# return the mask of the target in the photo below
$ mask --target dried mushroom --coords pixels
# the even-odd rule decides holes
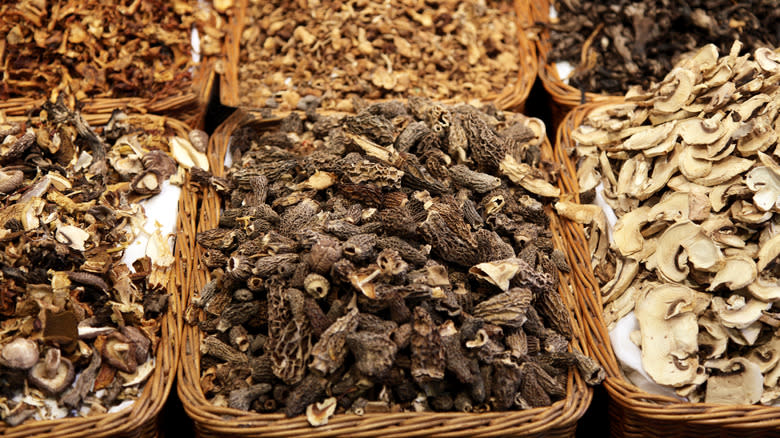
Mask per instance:
[[[516,81],[520,59],[517,36],[516,14],[512,2],[506,0],[471,2],[448,0],[427,4],[401,0],[355,3],[328,0],[309,4],[304,8],[288,0],[260,1],[249,1],[245,28],[241,35],[239,67],[239,93],[241,103],[246,106],[304,110],[318,104],[327,109],[359,110],[352,98],[376,99],[415,95],[436,99],[459,98],[478,99],[497,94]],[[404,107],[387,105],[375,109],[391,119]]]
[[[588,233],[602,235],[605,231],[591,207],[616,217],[609,249],[600,254],[593,252],[592,265],[600,281],[605,316],[610,329],[627,326],[618,322],[634,310],[638,323],[643,368],[656,384],[669,386],[687,400],[720,403],[775,403],[779,395],[769,377],[777,370],[772,364],[759,368],[748,361],[749,352],[762,350],[777,343],[777,310],[780,300],[780,238],[777,230],[780,195],[778,188],[778,101],[780,94],[773,60],[779,52],[760,48],[752,55],[740,55],[743,45],[737,40],[727,55],[719,56],[716,46],[708,45],[682,59],[664,80],[646,89],[636,88],[626,94],[624,103],[603,105],[589,114],[572,135],[580,158],[579,181],[599,181],[580,190],[597,191],[601,207],[560,205],[558,213],[588,226]],[[659,153],[659,145],[664,145],[665,155]]]
[[[102,412],[124,401],[137,399],[141,387],[155,369],[154,351],[167,301],[167,280],[173,259],[166,239],[161,247],[154,241],[160,229],[152,233],[145,254],[134,260],[129,253],[136,238],[147,233],[144,203],[152,193],[139,190],[130,182],[151,169],[160,187],[177,171],[178,164],[168,156],[170,131],[159,119],[142,116],[129,117],[117,110],[106,127],[92,128],[79,113],[68,108],[62,98],[31,113],[29,120],[0,134],[2,173],[14,180],[2,189],[0,213],[0,318],[3,328],[0,338],[0,374],[7,376],[0,385],[0,396],[8,409],[0,410],[0,417],[10,426],[28,419],[43,420]],[[27,402],[53,407],[22,415]],[[112,391],[99,391],[110,386]]]
[[[595,93],[624,94],[635,84],[647,89],[652,83],[660,83],[673,68],[680,57],[708,43],[714,44],[709,52],[700,56],[700,63],[707,68],[712,67],[718,51],[727,52],[736,38],[742,40],[747,51],[756,53],[756,61],[763,70],[772,73],[777,67],[777,55],[765,46],[776,47],[780,46],[780,37],[775,30],[780,13],[775,2],[770,1],[740,2],[722,0],[664,1],[590,0],[578,1],[553,0],[551,4],[557,14],[546,25],[550,33],[551,52],[547,55],[548,62],[569,63],[573,69],[566,79],[576,88]],[[723,78],[732,73],[726,66],[716,66],[707,81],[708,105],[715,105],[720,100],[727,100],[735,90],[734,84]],[[693,87],[689,77],[677,77],[681,85],[674,94],[662,96],[656,109],[671,113],[675,111],[684,89]]]
[[[217,404],[235,391],[268,382],[275,389],[240,406],[260,412],[282,411],[291,416],[305,413],[311,425],[324,424],[333,413],[388,412],[398,410],[466,410],[511,409],[547,405],[565,396],[566,375],[570,367],[588,369],[594,383],[599,381],[598,366],[568,349],[573,324],[557,289],[557,266],[565,266],[553,246],[544,205],[552,200],[517,185],[498,168],[504,158],[531,169],[539,165],[539,140],[545,131],[527,126],[538,122],[523,116],[464,105],[447,106],[412,97],[408,102],[386,102],[370,105],[355,115],[291,114],[281,121],[279,130],[269,131],[246,126],[233,135],[233,164],[226,172],[232,191],[225,193],[219,227],[196,235],[212,278],[192,301],[201,311],[188,319],[205,333],[200,356],[205,396]],[[249,337],[250,348],[238,350],[231,337],[234,330]],[[302,129],[286,132],[290,118],[304,123]],[[533,171],[533,178],[549,183],[550,174]],[[526,383],[522,375],[534,372],[536,383]],[[261,230],[252,228],[257,220],[265,221]],[[199,184],[211,184],[212,177],[202,177]],[[243,220],[234,219],[233,211],[242,211]],[[313,184],[326,172],[325,184]]]
[[[205,55],[218,54],[222,31],[215,13],[189,4],[160,1],[127,2],[127,6],[97,1],[56,3],[26,0],[0,5],[0,34],[4,35],[4,50],[0,51],[0,64],[4,66],[4,75],[0,93],[2,99],[21,97],[49,98],[61,94],[83,100],[89,97],[105,98],[140,97],[155,99],[172,96],[186,89],[192,83],[191,68],[195,64],[191,47],[192,28],[199,28],[201,36],[201,52]],[[210,41],[217,39],[217,51]]]

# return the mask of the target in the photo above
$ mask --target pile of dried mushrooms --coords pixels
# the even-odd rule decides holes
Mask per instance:
[[[47,419],[102,413],[138,398],[155,368],[162,316],[167,312],[169,296],[166,288],[173,259],[168,236],[159,228],[150,233],[146,230],[147,215],[141,202],[161,192],[168,184],[182,180],[183,170],[168,153],[191,156],[198,154],[188,140],[173,135],[159,118],[131,117],[117,110],[103,129],[93,129],[78,112],[71,111],[60,100],[55,104],[46,103],[36,116],[23,123],[0,122],[0,301],[0,419],[12,427],[32,418]],[[123,255],[141,234],[147,233],[142,257],[125,262]]]
[[[268,107],[289,110],[295,109],[300,99],[320,99],[322,108],[350,111],[352,97],[371,99],[422,96],[439,100],[457,97],[465,100],[497,94],[516,81],[520,65],[516,18],[513,2],[506,0],[484,0],[464,2],[453,0],[426,2],[407,0],[392,0],[381,2],[346,2],[333,0],[303,1],[281,0],[250,0],[246,19],[248,24],[242,33],[239,72],[241,104],[251,107]]]
[[[448,106],[413,97],[407,103],[396,101],[371,104],[353,115],[325,116],[313,110],[284,117],[278,130],[263,132],[244,127],[232,136],[233,164],[224,179],[196,171],[192,179],[215,186],[225,201],[218,228],[198,233],[197,242],[206,250],[201,260],[213,277],[192,301],[202,313],[187,316],[204,332],[201,348],[201,386],[212,404],[259,412],[284,412],[291,417],[305,412],[311,425],[323,425],[333,413],[501,410],[545,406],[565,396],[567,371],[577,366],[591,384],[600,381],[604,372],[592,360],[569,348],[573,324],[557,290],[558,269],[568,269],[563,254],[553,247],[544,205],[559,192],[549,183],[556,178],[552,164],[539,159],[544,126],[538,119],[464,105]]]
[[[625,95],[625,102],[598,106],[573,133],[578,159],[578,177],[582,198],[597,204],[558,203],[559,213],[587,225],[594,271],[601,284],[605,320],[612,329],[632,310],[639,327],[630,337],[641,349],[641,365],[651,380],[690,400],[719,403],[774,404],[780,396],[780,331],[780,265],[776,257],[780,254],[780,153],[777,142],[780,129],[780,52],[763,47],[745,55],[738,40],[723,57],[712,44],[686,55],[662,81],[645,90],[635,86]],[[617,220],[612,231],[606,212],[614,213]]]

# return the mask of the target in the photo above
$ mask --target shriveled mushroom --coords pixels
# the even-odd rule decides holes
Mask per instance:
[[[115,332],[107,337],[103,346],[102,355],[106,362],[117,369],[127,373],[134,373],[137,367],[136,350],[134,343],[124,335],[118,332]]]

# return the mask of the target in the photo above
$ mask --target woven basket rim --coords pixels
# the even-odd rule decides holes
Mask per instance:
[[[214,406],[207,401],[200,387],[200,342],[202,334],[197,326],[184,323],[182,331],[182,344],[177,389],[184,408],[195,424],[196,430],[209,435],[286,436],[334,436],[348,434],[352,436],[373,436],[377,434],[399,436],[497,436],[559,433],[569,437],[592,400],[592,389],[586,385],[577,372],[569,371],[566,397],[549,407],[526,410],[466,414],[454,412],[443,413],[433,412],[416,413],[412,412],[357,415],[340,414],[330,418],[328,425],[316,428],[310,427],[304,415],[288,419],[282,413],[264,414]],[[238,128],[252,124],[276,124],[280,118],[263,119],[259,112],[239,109],[219,126],[210,139],[208,154],[214,175],[220,176],[223,171],[222,165],[231,134]],[[193,188],[187,203],[201,207],[199,216],[201,220],[192,233],[217,226],[220,205],[216,195],[210,188],[200,194]],[[207,279],[208,273],[198,268],[200,250],[192,238],[188,246],[190,265],[182,302],[187,304],[195,291],[200,289]],[[583,332],[577,323],[576,316],[572,315],[574,334],[572,345],[589,355],[588,347],[582,340]],[[561,276],[561,288],[564,296],[569,293]],[[551,153],[551,144],[546,142],[547,154]]]
[[[584,254],[574,255],[584,261],[571,266],[579,281],[589,285],[591,289],[575,289],[587,320],[585,326],[588,332],[585,338],[591,351],[599,358],[607,374],[604,385],[610,401],[621,407],[626,415],[633,415],[648,422],[663,421],[673,425],[696,424],[713,424],[728,428],[753,429],[761,430],[780,427],[780,407],[758,405],[730,405],[688,402],[675,398],[646,392],[637,387],[624,376],[611,344],[609,333],[603,318],[600,289],[590,265],[590,254],[585,245]],[[576,171],[567,153],[575,148],[570,134],[580,125],[591,111],[604,105],[625,102],[621,97],[604,102],[595,102],[576,107],[567,114],[559,128],[554,152],[556,160],[570,172],[562,172],[560,187],[562,192],[570,195],[571,199],[579,202]],[[570,232],[567,236],[569,252],[584,251],[577,239],[584,236],[584,227],[561,217]]]
[[[183,322],[181,315],[181,297],[179,291],[183,288],[180,274],[182,263],[178,242],[175,251],[175,261],[168,275],[169,295],[167,311],[160,321],[160,330],[159,341],[154,355],[156,362],[154,370],[144,384],[142,393],[132,404],[121,411],[84,417],[71,417],[47,420],[28,420],[17,426],[9,427],[0,421],[0,435],[9,438],[19,438],[32,436],[57,438],[82,436],[103,437],[122,435],[131,435],[145,437],[157,437],[157,418],[172,388],[179,359],[180,335]],[[145,117],[162,120],[165,126],[177,133],[186,135],[189,128],[184,122],[165,116],[146,114],[129,114],[129,117]],[[89,124],[104,124],[110,119],[110,114],[81,114]]]
[[[522,112],[538,73],[538,62],[535,45],[528,39],[526,33],[522,31],[529,19],[523,15],[528,12],[523,0],[512,0],[516,15],[519,67],[517,77],[512,85],[506,87],[500,92],[478,98],[484,103],[493,102],[500,109],[512,109]],[[233,12],[230,17],[222,51],[222,57],[224,64],[223,72],[220,76],[220,103],[225,106],[237,108],[247,106],[240,103],[239,75],[239,68],[241,49],[241,35],[245,24],[248,5],[248,0],[239,0],[233,7]]]

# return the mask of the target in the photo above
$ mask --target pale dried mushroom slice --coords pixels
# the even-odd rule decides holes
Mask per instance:
[[[651,209],[650,207],[641,207],[627,213],[620,217],[615,225],[613,236],[615,246],[623,256],[630,256],[642,250],[644,242],[644,239],[641,233],[641,229],[649,220],[648,215]]]
[[[635,311],[641,334],[641,355],[643,367],[656,383],[676,387],[688,384],[694,381],[698,365],[698,344],[697,339],[698,327],[696,314],[692,312],[695,298],[693,290],[685,286],[668,284],[658,284],[648,288],[644,295],[640,297],[636,305]]]
[[[724,285],[730,290],[735,291],[747,287],[755,282],[758,274],[755,261],[750,257],[742,255],[743,256],[734,256],[726,258],[722,268],[716,272],[707,290],[712,291],[716,290],[719,286]]]
[[[741,295],[734,294],[727,299],[717,296],[713,296],[711,303],[711,307],[712,311],[722,325],[728,328],[744,329],[759,321],[764,311],[770,308],[772,304],[753,298],[746,298]]]
[[[754,193],[753,198],[753,202],[758,209],[762,211],[768,211],[776,208],[780,202],[780,177],[768,167],[764,166],[757,166],[750,170],[746,175],[744,180],[747,187]]]
[[[761,398],[764,388],[764,378],[758,365],[743,357],[736,357],[731,359],[707,360],[704,365],[712,370],[708,380],[705,399],[705,403],[732,404],[740,405],[757,403]]]

